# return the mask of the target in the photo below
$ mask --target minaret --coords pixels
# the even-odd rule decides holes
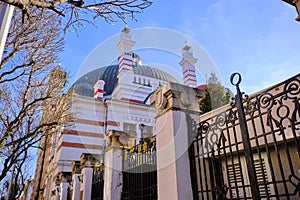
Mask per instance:
[[[197,85],[196,73],[195,68],[195,64],[197,63],[197,59],[193,57],[193,51],[191,47],[186,44],[185,45],[182,50],[182,59],[179,63],[182,68],[183,72],[184,84],[191,87],[196,87]]]
[[[117,77],[118,79],[118,83],[111,96],[114,99],[136,103],[142,103],[144,99],[144,96],[141,96],[140,93],[141,90],[145,90],[145,88],[141,88],[141,85],[135,84],[134,85],[134,81],[138,75],[134,74],[133,67],[140,64],[139,58],[134,55],[132,51],[135,43],[132,39],[131,29],[127,27],[124,27],[121,32],[120,36],[120,40],[117,46],[120,51],[120,55],[118,59],[119,68],[119,72]]]
[[[119,73],[124,72],[133,72],[132,68],[133,62],[133,55],[132,50],[135,44],[135,43],[131,38],[131,29],[126,26],[126,27],[123,28],[120,35],[120,40],[117,46],[120,51],[120,56],[118,60],[119,68]]]

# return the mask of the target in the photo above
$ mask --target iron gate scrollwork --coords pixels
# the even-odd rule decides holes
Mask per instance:
[[[106,165],[102,164],[98,166],[96,166],[94,167],[93,172],[92,189],[91,200],[103,200],[104,190],[104,176],[105,166]]]
[[[300,199],[300,193],[300,78],[299,74],[280,84],[252,96],[246,96],[241,93],[239,87],[241,80],[240,74],[235,73],[231,78],[232,84],[236,85],[237,91],[237,95],[232,103],[231,107],[222,107],[224,111],[212,116],[200,116],[200,124],[191,123],[189,129],[192,142],[189,150],[192,182],[194,199]],[[234,76],[238,76],[238,83],[233,83]]]
[[[121,197],[122,200],[153,200],[157,199],[157,173],[156,144],[156,137],[152,135],[152,137],[141,140],[139,144],[128,150],[124,150],[123,159],[123,189]]]

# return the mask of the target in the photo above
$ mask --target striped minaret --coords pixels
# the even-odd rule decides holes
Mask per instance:
[[[135,44],[135,43],[131,38],[131,29],[124,27],[121,32],[120,36],[120,40],[118,44],[118,48],[120,51],[120,56],[118,60],[119,68],[119,73],[122,72],[133,72],[132,68],[133,62],[133,55],[132,50]]]
[[[94,88],[94,98],[97,99],[102,99],[104,94],[104,88],[105,82],[103,80],[99,80],[95,83]]]
[[[197,59],[193,57],[193,51],[191,47],[186,44],[185,45],[182,50],[182,59],[179,64],[182,67],[183,73],[184,84],[191,87],[196,87],[197,85],[197,80],[196,76],[195,65],[197,61]]]

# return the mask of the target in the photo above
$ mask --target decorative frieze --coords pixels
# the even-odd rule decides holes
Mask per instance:
[[[124,115],[123,118],[125,120],[131,120],[137,122],[142,122],[152,124],[154,123],[154,119],[143,117],[135,115]]]

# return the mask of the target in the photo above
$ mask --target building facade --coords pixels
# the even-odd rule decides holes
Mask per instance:
[[[89,184],[81,184],[80,175],[77,175],[77,186],[74,186],[74,173],[74,169],[80,160],[82,155],[94,155],[99,163],[104,162],[105,142],[105,134],[112,130],[125,132],[133,139],[131,145],[138,143],[141,139],[149,137],[156,134],[156,129],[155,120],[156,112],[155,107],[150,105],[150,98],[159,86],[169,82],[178,83],[180,82],[166,72],[152,67],[143,65],[140,57],[133,52],[134,44],[131,33],[131,29],[126,27],[121,31],[120,40],[117,46],[120,52],[117,65],[113,65],[102,67],[88,73],[77,80],[72,87],[73,96],[72,101],[73,111],[75,114],[73,120],[59,133],[55,134],[51,137],[42,139],[41,144],[45,148],[39,151],[34,188],[34,193],[35,199],[68,199],[71,194],[73,199],[83,199],[91,194],[84,191]],[[182,59],[179,63],[183,71],[183,81],[186,86],[193,87],[197,87],[197,83],[195,67],[197,59],[193,57],[193,52],[191,46],[185,45],[182,50]],[[88,178],[84,174],[83,178]]]

